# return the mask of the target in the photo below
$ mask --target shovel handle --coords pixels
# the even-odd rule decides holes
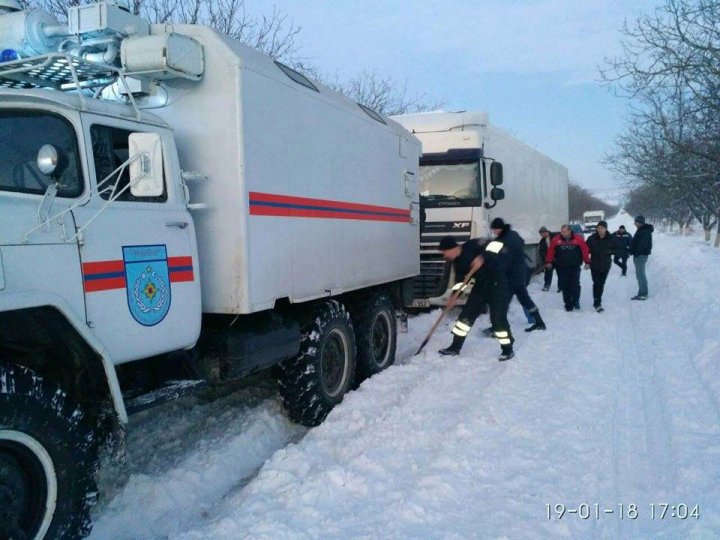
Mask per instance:
[[[423,341],[415,354],[416,357],[424,348],[445,316],[454,305],[454,300],[458,300],[457,299],[466,287],[474,274],[477,270],[477,268],[467,274],[463,282],[463,286],[458,289],[450,298],[447,304]]]

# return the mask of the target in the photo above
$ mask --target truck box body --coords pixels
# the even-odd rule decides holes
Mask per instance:
[[[441,305],[445,299],[449,277],[449,268],[442,259],[437,248],[440,239],[446,235],[454,235],[459,242],[475,237],[486,237],[490,235],[489,223],[496,217],[502,218],[525,239],[528,256],[534,261],[539,229],[543,225],[554,231],[568,221],[568,171],[565,167],[491,124],[485,112],[461,111],[411,114],[393,117],[403,126],[418,137],[422,143],[421,178],[421,206],[426,210],[421,235],[421,275],[415,282],[415,297],[414,306]],[[478,180],[477,197],[474,201],[443,201],[430,204],[428,197],[431,189],[438,189],[430,177],[437,167],[434,163],[453,164],[453,153],[475,149],[488,169],[490,161],[498,161],[503,165],[504,181],[501,187],[505,193],[504,199],[494,202],[489,198],[491,186],[488,180]],[[462,198],[463,194],[461,190],[455,193]],[[445,193],[452,195],[451,189]]]
[[[417,202],[417,192],[405,184],[417,171],[420,143],[390,119],[385,125],[368,115],[357,104],[322,86],[312,83],[318,90],[308,88],[290,78],[272,59],[202,26],[182,25],[172,29],[197,40],[205,47],[205,76],[200,82],[166,81],[169,105],[153,110],[174,128],[182,167],[207,175],[208,179],[190,183],[191,201],[209,206],[193,213],[197,230],[204,313],[250,313],[270,308],[281,298],[299,302],[410,277],[419,273],[418,226],[411,218],[411,204]],[[152,31],[167,31],[163,25]]]

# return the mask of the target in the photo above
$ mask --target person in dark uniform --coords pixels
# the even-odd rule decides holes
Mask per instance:
[[[586,241],[590,256],[590,268],[592,276],[593,286],[593,307],[599,312],[603,311],[602,302],[602,297],[604,290],[604,286],[612,264],[612,259],[615,243],[614,238],[608,233],[607,226],[607,222],[603,220],[597,223],[596,230]]]
[[[487,304],[490,312],[490,318],[494,334],[501,347],[500,362],[514,357],[513,345],[514,341],[507,318],[507,313],[511,295],[507,275],[507,268],[510,264],[509,249],[499,240],[490,241],[479,239],[470,240],[459,246],[451,235],[441,239],[440,248],[444,259],[453,262],[456,279],[461,285],[467,275],[473,273],[475,282],[457,321],[452,329],[453,341],[450,346],[439,351],[442,355],[458,355],[475,321]]]
[[[587,246],[583,238],[572,231],[569,225],[565,224],[561,228],[561,233],[552,239],[546,257],[546,269],[554,266],[558,273],[559,286],[562,291],[565,310],[570,311],[580,309],[579,299],[581,290],[580,283],[580,271],[583,261],[589,269],[589,254]]]
[[[525,330],[529,332],[535,330],[545,330],[546,326],[539,312],[538,308],[531,298],[527,290],[529,272],[524,251],[525,240],[515,231],[511,229],[511,225],[505,223],[503,219],[498,217],[492,221],[490,227],[496,239],[504,244],[509,254],[509,262],[507,273],[511,296],[515,296],[523,308],[531,325]]]
[[[629,247],[633,236],[625,229],[624,225],[620,225],[619,229],[612,235],[615,242],[613,262],[621,268],[621,276],[626,276],[627,272],[627,261],[629,257]]]

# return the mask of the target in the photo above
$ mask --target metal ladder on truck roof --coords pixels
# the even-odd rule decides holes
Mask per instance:
[[[109,86],[119,81],[124,87],[135,112],[137,119],[141,119],[141,113],[130,90],[122,70],[116,67],[89,61],[79,57],[63,53],[51,53],[44,55],[17,60],[0,64],[0,88],[23,89],[44,88],[67,92],[75,91],[79,96],[82,109],[86,108],[87,91],[92,91],[92,99],[99,99],[103,90]]]

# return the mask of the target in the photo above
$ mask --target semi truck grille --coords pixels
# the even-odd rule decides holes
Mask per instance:
[[[421,230],[420,241],[420,275],[414,279],[414,299],[424,299],[442,296],[447,289],[451,265],[443,260],[438,248],[440,240],[445,236],[452,235],[460,245],[470,239],[470,228],[468,222],[467,227],[463,227],[467,232],[457,232],[458,226],[453,231],[453,223],[426,223]]]

